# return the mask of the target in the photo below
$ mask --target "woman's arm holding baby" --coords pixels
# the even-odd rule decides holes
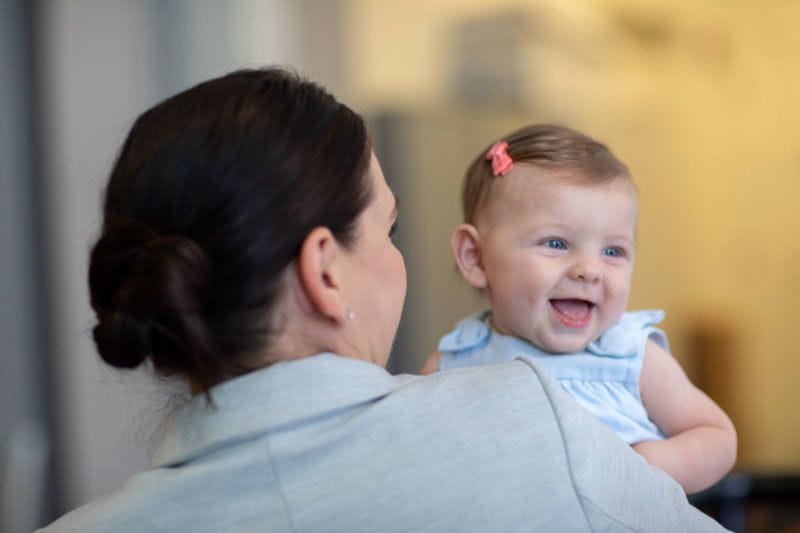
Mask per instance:
[[[736,458],[737,437],[733,424],[721,408],[705,394],[691,383],[680,366],[670,354],[653,341],[648,341],[640,378],[640,391],[643,403],[651,419],[667,436],[666,440],[643,441],[632,446],[651,464],[663,470],[679,483],[687,493],[694,493],[709,487],[723,477],[732,467]]]

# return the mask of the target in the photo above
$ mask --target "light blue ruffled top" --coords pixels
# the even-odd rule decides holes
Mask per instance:
[[[521,356],[534,358],[546,366],[556,381],[582,405],[630,444],[645,440],[664,439],[664,435],[650,419],[642,403],[639,391],[639,378],[647,340],[652,339],[668,351],[668,344],[665,333],[653,326],[663,320],[664,312],[660,310],[625,312],[618,322],[580,352],[572,354],[550,354],[524,340],[496,332],[489,325],[491,311],[484,311],[470,316],[458,323],[453,331],[441,338],[438,349],[441,355],[439,371],[511,361]]]

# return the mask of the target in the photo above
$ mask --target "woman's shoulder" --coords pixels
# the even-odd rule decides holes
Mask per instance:
[[[140,521],[143,516],[152,515],[152,510],[142,513],[142,504],[149,499],[148,492],[142,490],[143,486],[141,481],[149,477],[148,471],[137,474],[113,492],[97,498],[64,515],[46,527],[38,531],[48,532],[65,531],[120,531],[148,527]]]
[[[262,441],[222,446],[212,455],[203,460],[170,467],[154,467],[136,474],[111,493],[100,497],[68,513],[40,531],[47,532],[72,531],[187,531],[228,530],[235,526],[241,530],[286,531],[288,524],[282,505],[277,498],[262,498],[264,493],[273,494],[277,492],[275,480],[263,475]],[[252,492],[240,490],[245,485],[251,486]],[[248,463],[247,458],[257,458]]]
[[[485,412],[491,417],[496,417],[498,412],[505,412],[512,408],[525,410],[533,407],[547,411],[555,411],[551,404],[566,401],[572,403],[572,399],[567,397],[555,380],[547,366],[535,357],[521,356],[511,361],[487,365],[470,366],[451,369],[424,376],[409,382],[395,392],[401,397],[406,393],[413,395],[422,400],[423,405],[449,406],[455,409],[465,406],[472,406],[476,413]],[[476,406],[476,398],[480,400]]]

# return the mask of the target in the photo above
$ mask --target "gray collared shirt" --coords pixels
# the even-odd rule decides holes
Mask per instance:
[[[330,354],[279,363],[226,382],[212,389],[214,407],[199,395],[175,411],[167,421],[164,436],[150,469],[135,476],[116,491],[60,518],[47,531],[375,531],[721,531],[720,526],[689,505],[679,486],[644,460],[567,396],[536,361],[524,359],[502,365],[445,372],[426,377],[392,376],[379,366]]]

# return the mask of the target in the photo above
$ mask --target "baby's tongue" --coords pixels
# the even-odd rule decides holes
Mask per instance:
[[[580,320],[587,318],[591,309],[589,303],[583,300],[571,299],[555,299],[550,301],[551,303],[558,313],[573,319]]]

